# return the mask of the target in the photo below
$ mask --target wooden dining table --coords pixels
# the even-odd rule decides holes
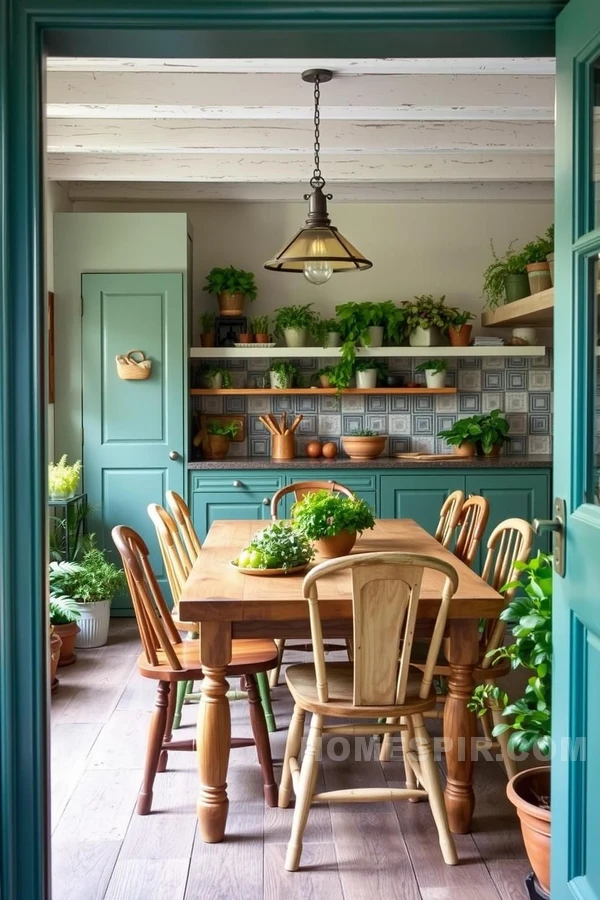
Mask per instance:
[[[255,577],[241,574],[231,562],[264,525],[265,521],[214,521],[181,596],[179,614],[183,621],[200,622],[200,653],[205,678],[198,712],[197,745],[199,775],[198,816],[201,838],[207,842],[220,842],[225,835],[228,811],[227,780],[231,726],[226,670],[231,658],[231,643],[235,638],[310,638],[308,604],[302,595],[303,575]],[[479,619],[497,617],[504,606],[504,598],[459,560],[413,520],[378,520],[374,529],[363,533],[352,552],[401,551],[435,557],[453,564],[459,576],[458,588],[451,602],[447,624],[445,652],[451,669],[444,713],[444,749],[447,767],[445,797],[451,830],[455,833],[469,833],[475,803],[472,780],[476,727],[475,715],[466,708],[474,688],[473,669],[479,658]],[[319,601],[324,637],[352,637],[352,605],[350,579],[348,571],[327,576],[319,582]],[[418,622],[425,628],[438,614],[444,575],[427,569],[422,584]]]

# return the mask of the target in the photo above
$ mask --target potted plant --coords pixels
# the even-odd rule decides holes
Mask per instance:
[[[365,347],[381,347],[385,339],[399,343],[404,334],[403,328],[404,312],[391,301],[379,302],[347,303],[336,306],[336,314],[341,332],[343,343],[350,342],[355,346],[359,345]]]
[[[274,327],[274,334],[278,337],[284,337],[287,347],[304,347],[307,342],[308,335],[314,333],[318,326],[319,315],[312,309],[313,303],[302,306],[294,306],[282,307],[275,310]]]
[[[332,558],[347,555],[352,550],[358,535],[366,529],[372,529],[375,524],[373,512],[367,503],[363,499],[340,496],[328,490],[322,490],[307,494],[293,505],[291,512],[293,524],[308,538],[313,542],[318,553],[325,558]]]
[[[549,226],[544,235],[550,248],[550,252],[547,254],[546,259],[549,265],[550,275],[552,285],[554,285],[554,224]]]
[[[503,445],[508,439],[507,435],[510,427],[508,421],[502,415],[500,409],[494,409],[488,414],[483,415],[479,417],[479,423],[482,433],[478,443],[478,452],[485,456],[498,456]]]
[[[452,313],[448,327],[448,335],[451,346],[467,346],[470,344],[472,328],[469,322],[475,318],[472,313],[468,311],[463,311],[453,308]]]
[[[316,374],[316,378],[321,388],[329,388],[334,386],[331,382],[331,376],[334,371],[335,367],[333,366],[327,366],[318,370]]]
[[[203,290],[216,295],[218,299],[220,315],[225,316],[243,316],[245,299],[252,301],[257,297],[257,291],[253,273],[230,266],[225,268],[214,267],[206,277],[206,283]]]
[[[527,563],[516,562],[515,569],[526,576],[527,583],[513,582],[505,586],[503,590],[519,587],[520,591],[501,614],[501,619],[511,626],[515,642],[507,646],[502,646],[489,654],[495,662],[508,658],[513,669],[524,668],[532,673],[522,697],[511,704],[506,693],[497,685],[483,684],[476,688],[470,708],[483,716],[492,703],[510,721],[494,726],[494,737],[509,732],[508,753],[529,753],[535,748],[544,757],[549,757],[551,750],[552,610],[552,558],[541,553]],[[520,820],[526,851],[539,885],[547,895],[550,891],[550,837],[551,823],[550,800],[550,765],[521,771],[508,782],[507,795],[516,808]]]
[[[525,268],[526,260],[522,251],[518,252],[512,249],[515,241],[512,241],[503,257],[497,257],[492,240],[490,242],[493,258],[493,262],[489,265],[484,274],[483,294],[486,300],[486,306],[493,310],[502,303],[509,303],[529,295],[529,282]]]
[[[80,627],[75,639],[75,647],[80,648],[93,648],[103,646],[107,642],[110,617],[110,606],[113,599],[125,585],[125,577],[123,571],[107,560],[104,551],[94,547],[84,555],[80,563],[64,564],[66,563],[49,564],[56,567],[55,574],[51,576],[51,585],[65,597],[74,601],[78,610]]]
[[[479,423],[480,415],[457,420],[450,429],[445,430],[438,432],[438,437],[443,438],[449,445],[454,447],[454,454],[458,456],[467,457],[471,457],[475,456],[478,442],[480,441],[482,434],[482,429]]]
[[[443,359],[432,359],[423,362],[416,366],[416,372],[425,373],[426,385],[428,389],[440,389],[445,387],[447,368],[448,370],[448,362]]]
[[[387,364],[382,361],[378,361],[367,359],[358,359],[355,363],[354,368],[356,379],[356,387],[359,389],[372,389],[376,387],[378,380],[385,380],[387,373]]]
[[[215,333],[216,319],[216,315],[212,312],[205,312],[200,315],[201,332],[200,336],[201,346],[206,347],[214,347],[216,337]]]
[[[75,496],[79,482],[82,466],[81,461],[77,460],[74,464],[70,465],[67,462],[67,455],[65,454],[60,459],[58,463],[50,463],[48,469],[48,487],[49,499],[52,501],[64,501],[70,499]]]
[[[53,691],[58,687],[57,670],[60,657],[60,653],[62,645],[62,641],[60,637],[56,632],[55,627],[51,625],[50,628],[49,638],[50,672],[50,682],[51,690]]]
[[[547,231],[544,237],[536,237],[536,239],[526,244],[523,250],[529,284],[530,293],[533,294],[549,289],[552,285],[552,281],[550,275],[550,266],[547,260],[547,255],[553,252],[553,233],[550,241]]]
[[[365,428],[366,429],[356,429],[350,432],[350,434],[342,437],[342,445],[344,450],[351,459],[364,460],[377,458],[382,452],[385,446],[385,436],[381,435],[377,432],[373,430]]]
[[[268,316],[258,316],[250,319],[250,328],[254,335],[254,338],[257,343],[268,343],[270,339],[269,326],[269,320]]]
[[[76,656],[74,652],[75,640],[80,630],[77,623],[81,618],[81,613],[77,602],[67,591],[64,586],[66,580],[75,571],[79,569],[79,564],[63,561],[49,563],[49,601],[50,623],[54,633],[61,641],[60,651],[57,665],[62,667],[73,664],[76,660]]]
[[[298,376],[298,369],[294,364],[289,361],[276,361],[272,361],[269,372],[271,389],[283,390],[292,388]]]
[[[441,341],[441,335],[446,332],[456,311],[445,305],[445,295],[437,299],[430,295],[415,296],[414,301],[407,301],[402,304],[405,311],[405,327],[408,332],[410,346],[414,347],[439,345]]]
[[[235,438],[241,428],[237,421],[233,421],[225,423],[210,421],[207,426],[207,441],[204,447],[204,454],[207,459],[223,459],[228,455],[231,439]]]
[[[230,372],[226,369],[218,366],[203,366],[200,371],[200,378],[203,387],[213,390],[232,389],[232,381]]]
[[[316,343],[324,348],[339,347],[342,339],[341,335],[342,327],[335,317],[319,321],[315,330],[315,337]]]

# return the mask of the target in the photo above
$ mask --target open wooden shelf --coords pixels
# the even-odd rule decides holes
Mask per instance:
[[[533,357],[545,355],[545,348],[538,346],[517,346],[506,345],[489,347],[459,347],[449,346],[415,347],[405,346],[399,347],[357,348],[357,357],[378,358],[420,358],[424,359],[439,358],[500,357]],[[258,348],[239,348],[227,347],[215,348],[191,347],[190,358],[208,360],[213,359],[236,359],[253,358],[257,359],[310,358],[318,359],[325,358],[340,359],[340,348],[304,347],[297,348],[277,347],[268,349]]]
[[[229,389],[191,389],[191,395],[200,396],[229,395],[233,394],[240,395],[328,395],[343,394],[360,395],[383,394],[456,394],[458,389],[454,387],[431,389],[425,387],[419,388],[384,388],[362,389],[351,388],[340,390],[333,388],[292,388],[288,389],[252,388],[239,388],[233,387]]]
[[[511,327],[526,326],[553,327],[554,297],[554,287],[546,290],[482,313],[482,326],[487,327]]]

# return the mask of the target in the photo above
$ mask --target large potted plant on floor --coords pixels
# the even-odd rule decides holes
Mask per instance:
[[[65,582],[80,568],[77,563],[62,561],[54,561],[49,564],[49,610],[52,633],[60,639],[58,666],[65,666],[73,664],[76,660],[76,656],[74,652],[75,640],[80,630],[78,622],[82,616],[78,604],[65,587]],[[55,642],[54,650],[58,649]]]
[[[352,550],[358,535],[366,529],[372,529],[375,524],[373,512],[364,499],[341,496],[327,490],[321,490],[304,496],[293,505],[291,513],[294,525],[308,538],[314,542],[315,549],[322,557],[333,558],[347,555]]]
[[[312,308],[313,303],[300,306],[289,306],[276,309],[274,316],[274,335],[279,338],[283,337],[287,347],[301,347],[306,346],[309,335],[313,335],[318,328],[319,316]]]
[[[501,614],[501,619],[511,626],[515,642],[490,652],[494,662],[509,658],[513,669],[523,668],[532,672],[522,697],[513,703],[498,685],[479,685],[475,691],[471,708],[484,715],[491,703],[500,708],[507,722],[496,725],[493,731],[494,737],[509,732],[508,751],[516,754],[529,753],[535,748],[544,757],[550,757],[551,748],[552,595],[552,558],[539,552],[529,563],[516,563],[515,568],[526,577],[526,583],[514,582],[505,586],[504,590],[520,588],[513,600]],[[507,793],[519,816],[527,854],[543,896],[550,892],[550,765],[526,770],[514,776],[508,784]]]
[[[113,599],[125,586],[125,579],[123,571],[107,560],[103,551],[95,547],[82,557],[81,563],[71,564],[56,564],[60,570],[54,576],[54,585],[61,590],[62,595],[75,601],[79,612],[80,631],[75,640],[75,647],[82,649],[103,646],[107,642],[110,617],[110,606]]]
[[[257,291],[253,273],[229,266],[225,268],[214,267],[206,277],[206,284],[202,290],[217,296],[219,304],[220,316],[242,316],[244,312],[245,299],[252,301],[257,297]]]

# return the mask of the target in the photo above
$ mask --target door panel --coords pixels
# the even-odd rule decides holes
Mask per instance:
[[[381,518],[406,518],[413,519],[430,533],[434,533],[439,521],[441,507],[448,496],[453,490],[465,490],[465,477],[448,472],[441,475],[420,473],[415,474],[381,475],[380,500]]]
[[[270,520],[270,497],[264,497],[253,493],[248,495],[237,495],[232,492],[229,496],[219,493],[207,493],[203,492],[193,494],[192,507],[192,514],[194,526],[201,541],[205,539],[211,525],[214,521],[226,519],[239,520],[263,519]],[[269,501],[265,504],[265,499]]]
[[[181,274],[155,273],[151,274],[86,274],[82,275],[83,417],[84,431],[83,454],[84,486],[93,509],[89,527],[97,536],[98,544],[113,553],[110,531],[117,524],[128,524],[140,533],[150,548],[152,562],[162,587],[166,589],[166,580],[154,532],[146,511],[148,503],[163,503],[165,490],[171,489],[184,494],[185,456],[184,424],[185,412],[184,383],[183,280]],[[125,354],[132,349],[141,349],[152,362],[151,376],[145,380],[123,380],[118,377],[115,356]],[[113,612],[126,612],[131,609],[128,595],[113,603]],[[179,454],[177,460],[170,460],[169,453],[174,450]]]

